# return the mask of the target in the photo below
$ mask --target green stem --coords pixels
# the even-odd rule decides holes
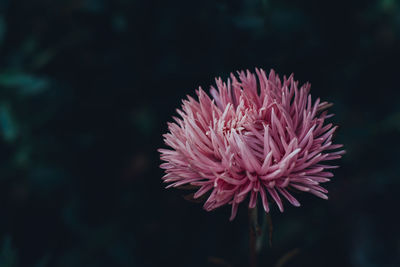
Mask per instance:
[[[248,213],[249,221],[249,259],[250,267],[257,267],[257,253],[257,236],[259,235],[260,229],[258,225],[258,220],[257,207],[249,209]]]

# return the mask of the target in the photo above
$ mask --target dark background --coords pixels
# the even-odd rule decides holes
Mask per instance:
[[[295,208],[286,203],[285,213],[281,214],[275,207],[272,211],[273,230],[272,247],[265,246],[260,258],[260,266],[400,266],[399,195],[400,108],[399,101],[400,3],[394,0],[310,1],[262,0],[170,0],[166,1],[90,0],[20,0],[10,1],[0,0],[0,266],[14,267],[27,266],[43,267],[120,266],[246,266],[248,250],[246,207],[242,205],[235,221],[229,222],[230,209],[226,207],[210,213],[203,211],[201,205],[183,200],[184,191],[164,189],[157,148],[163,147],[161,135],[167,131],[166,125],[184,97],[199,87],[208,88],[216,76],[227,77],[229,72],[253,67],[274,68],[280,75],[294,73],[299,82],[311,81],[313,96],[335,103],[331,111],[337,115],[331,120],[341,126],[335,141],[344,144],[347,151],[333,180],[327,185],[330,199],[325,201],[308,194],[297,195],[303,207]]]

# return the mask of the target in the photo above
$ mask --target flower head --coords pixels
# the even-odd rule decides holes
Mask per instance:
[[[275,202],[280,210],[283,211],[282,197],[287,199],[293,206],[301,206],[289,191],[295,189],[313,194],[327,200],[327,190],[319,185],[328,181],[334,176],[329,170],[339,166],[326,165],[326,162],[340,158],[344,150],[335,151],[343,146],[332,143],[332,137],[337,127],[324,121],[331,116],[325,111],[331,104],[318,100],[312,101],[309,82],[299,87],[292,74],[289,78],[284,77],[282,82],[272,69],[269,76],[261,69],[256,69],[256,75],[248,71],[238,72],[238,77],[232,74],[225,84],[220,78],[216,79],[217,88],[211,87],[211,98],[200,88],[196,92],[198,100],[188,96],[188,100],[183,100],[182,108],[177,111],[181,118],[174,117],[175,123],[168,123],[169,133],[164,135],[164,141],[171,149],[159,149],[166,174],[163,178],[164,182],[171,183],[167,187],[177,187],[188,184],[198,187],[194,199],[209,193],[203,209],[209,211],[227,204],[232,205],[231,220],[236,216],[238,205],[249,196],[249,208],[255,207],[259,195],[265,211],[269,212],[269,202]]]

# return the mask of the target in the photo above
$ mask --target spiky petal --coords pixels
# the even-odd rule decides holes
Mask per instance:
[[[327,200],[327,190],[319,185],[328,181],[334,176],[330,171],[334,166],[326,165],[326,161],[339,159],[345,150],[339,150],[343,145],[332,144],[332,136],[337,127],[324,121],[331,116],[325,110],[332,105],[318,99],[313,102],[309,93],[311,84],[307,83],[299,87],[292,74],[289,78],[284,77],[282,82],[272,69],[269,76],[261,69],[256,69],[256,73],[240,71],[225,82],[220,78],[216,79],[217,88],[211,87],[211,99],[200,87],[196,92],[198,100],[188,97],[177,111],[181,118],[174,117],[175,123],[168,123],[169,133],[164,135],[164,141],[171,149],[158,149],[164,162],[161,166],[167,174],[163,177],[164,182],[169,183],[168,187],[176,187],[187,184],[198,186],[195,199],[209,192],[208,198],[204,204],[204,209],[209,211],[227,204],[232,205],[231,221],[235,216],[239,204],[249,196],[249,207],[255,207],[259,195],[265,211],[269,213],[269,203],[275,202],[280,210],[283,211],[282,197],[295,206],[301,205],[289,192],[290,188],[310,193]]]

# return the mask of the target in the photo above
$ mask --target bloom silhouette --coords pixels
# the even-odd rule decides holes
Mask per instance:
[[[158,149],[164,162],[161,166],[166,172],[163,181],[170,184],[166,187],[177,187],[189,184],[198,188],[194,198],[209,194],[203,208],[208,211],[227,204],[232,204],[231,221],[236,216],[238,205],[249,196],[249,208],[255,207],[259,196],[266,212],[269,212],[269,202],[275,202],[281,211],[283,211],[282,196],[295,206],[301,206],[289,191],[293,189],[311,193],[321,198],[327,199],[327,190],[319,185],[328,181],[334,176],[329,170],[338,167],[329,165],[325,162],[340,158],[344,150],[335,151],[343,146],[332,142],[332,136],[337,127],[324,121],[331,116],[325,111],[331,104],[317,100],[312,102],[309,83],[299,87],[292,74],[289,78],[284,77],[282,82],[272,69],[269,76],[262,70],[256,69],[256,74],[244,71],[238,72],[238,78],[232,74],[225,84],[220,78],[216,80],[217,89],[211,87],[211,99],[200,87],[197,91],[198,101],[189,96],[187,100],[183,100],[182,109],[177,111],[181,118],[174,117],[175,123],[168,123],[169,133],[164,135],[164,141],[171,149]]]

